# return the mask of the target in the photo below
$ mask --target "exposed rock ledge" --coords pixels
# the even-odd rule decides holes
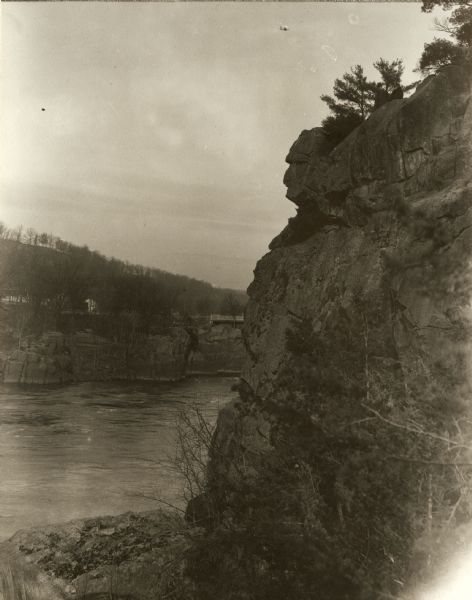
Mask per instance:
[[[172,327],[167,334],[143,336],[133,344],[120,343],[88,331],[74,333],[68,335],[58,332],[48,332],[39,337],[30,336],[22,341],[21,348],[8,351],[2,350],[3,357],[0,356],[0,364],[3,383],[42,384],[57,384],[81,381],[133,380],[148,381],[177,381],[188,375],[240,374],[245,354],[240,329],[225,326],[197,328]]]
[[[142,513],[127,513],[120,515],[76,520],[61,524],[33,528],[19,531],[9,540],[0,544],[0,597],[3,583],[11,577],[27,583],[32,581],[45,600],[61,600],[65,598],[100,599],[116,598],[122,600],[132,600],[138,592],[142,598],[157,588],[158,573],[163,570],[162,566],[185,549],[188,543],[183,534],[183,523],[175,515],[161,511]]]

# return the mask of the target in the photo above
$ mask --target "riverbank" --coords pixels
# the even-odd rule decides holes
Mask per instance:
[[[166,595],[180,587],[187,585],[183,576],[183,560],[192,532],[178,512],[157,510],[143,513],[130,512],[115,516],[106,516],[75,520],[65,523],[32,528],[19,531],[6,542],[0,543],[0,574],[5,600],[17,600],[13,593],[23,584],[33,590],[24,600],[94,599],[111,598],[125,600],[149,600]]]
[[[51,331],[38,336],[25,336],[16,346],[4,344],[0,349],[0,382],[45,385],[101,381],[136,381],[169,382],[179,381],[190,375],[239,375],[245,356],[241,330],[237,328],[220,325],[214,327],[191,328],[173,327],[163,334],[137,336],[131,341],[125,342],[107,338],[90,330],[66,334],[61,332]]]

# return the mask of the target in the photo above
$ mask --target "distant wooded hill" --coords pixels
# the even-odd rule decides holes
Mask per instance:
[[[152,268],[133,264],[105,256],[84,246],[78,246],[48,234],[39,234],[29,228],[25,233],[21,227],[12,231],[0,222],[0,293],[4,301],[28,304],[33,316],[46,309],[56,315],[69,311],[76,312],[89,311],[106,314],[134,313],[144,326],[156,316],[187,315],[208,315],[215,312],[236,315],[242,312],[247,299],[246,293],[242,291],[213,287],[210,283]]]

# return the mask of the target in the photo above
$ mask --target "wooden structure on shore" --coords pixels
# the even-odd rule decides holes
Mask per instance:
[[[244,316],[240,315],[232,316],[234,315],[210,314],[210,326],[221,325],[230,325],[233,327],[242,327],[244,323]]]

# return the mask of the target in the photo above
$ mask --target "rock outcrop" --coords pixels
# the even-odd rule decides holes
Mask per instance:
[[[175,327],[166,335],[149,335],[132,344],[119,343],[87,331],[67,335],[59,332],[49,332],[39,337],[30,337],[23,340],[20,349],[9,352],[4,358],[3,371],[3,383],[40,384],[56,384],[83,381],[129,380],[175,381],[183,378],[186,373],[186,363],[190,348],[190,337],[184,329]]]
[[[453,415],[470,403],[470,257],[472,250],[472,114],[470,69],[451,65],[423,82],[410,98],[385,103],[331,152],[321,129],[304,130],[287,155],[286,196],[297,205],[297,214],[270,246],[270,251],[258,262],[249,292],[244,334],[248,357],[242,374],[241,400],[221,413],[211,465],[216,500],[235,521],[242,520],[237,492],[227,493],[243,473],[260,482],[262,457],[290,451],[307,462],[293,460],[292,468],[307,469],[313,488],[315,513],[320,523],[318,537],[331,539],[330,553],[341,538],[340,552],[345,570],[334,583],[352,569],[364,582],[371,577],[386,594],[394,594],[413,570],[415,535],[428,530],[426,507],[439,478],[425,467],[453,434]],[[349,586],[319,598],[381,597]],[[425,447],[436,434],[438,448]],[[266,559],[261,558],[261,574],[268,570]],[[412,510],[414,492],[420,504]],[[385,498],[382,512],[378,505],[383,494]]]
[[[240,328],[221,326],[195,328],[171,327],[167,334],[141,335],[132,343],[127,344],[115,341],[97,334],[90,330],[67,334],[59,332],[48,332],[40,336],[28,336],[23,338],[20,348],[9,350],[3,347],[0,355],[0,371],[3,383],[38,384],[59,384],[84,381],[134,380],[147,381],[178,381],[186,376],[201,375],[240,374],[245,357],[245,352]]]
[[[349,313],[359,313],[355,301],[360,299],[380,315],[379,329],[369,334],[375,344],[383,346],[375,349],[377,363],[399,361],[403,369],[423,348],[427,354],[442,349],[437,336],[446,336],[458,325],[451,316],[457,301],[452,293],[440,307],[432,295],[424,296],[425,287],[419,284],[422,267],[433,269],[430,264],[403,264],[394,274],[391,263],[396,259],[400,262],[404,255],[419,256],[430,250],[450,265],[447,273],[438,268],[427,277],[445,277],[453,266],[462,264],[470,242],[470,204],[471,132],[470,79],[463,69],[451,67],[424,83],[411,98],[386,103],[330,154],[323,153],[323,132],[319,129],[303,132],[290,150],[287,161],[290,165],[284,179],[287,186],[287,197],[298,205],[297,215],[271,245],[272,251],[260,260],[256,268],[254,281],[249,289],[250,299],[246,319],[246,336],[250,358],[242,376],[256,394],[267,393],[285,357],[285,332],[294,320],[308,316],[319,334],[340,319],[339,310],[349,320]],[[418,231],[431,225],[432,231]],[[432,329],[436,342],[431,343]]]
[[[223,374],[240,374],[246,355],[242,339],[242,333],[240,328],[229,325],[215,325],[211,327],[200,328],[192,332],[194,336],[195,342],[189,355],[186,371],[188,375]]]
[[[180,576],[181,555],[188,545],[188,541],[184,534],[184,526],[177,515],[158,510],[144,513],[127,513],[115,516],[106,516],[76,520],[61,524],[33,528],[19,531],[10,540],[0,543],[0,593],[5,585],[5,598],[12,598],[11,591],[17,581],[20,587],[31,581],[34,593],[27,597],[49,600],[57,600],[67,598],[95,599],[111,597],[126,600],[149,598],[162,591],[167,578]]]

